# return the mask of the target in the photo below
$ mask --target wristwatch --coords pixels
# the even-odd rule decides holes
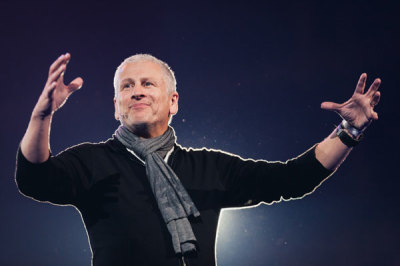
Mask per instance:
[[[360,141],[362,140],[363,136],[362,130],[359,130],[353,127],[345,120],[343,120],[339,125],[336,130],[336,134],[342,142],[343,143],[348,147],[353,147],[359,144]]]

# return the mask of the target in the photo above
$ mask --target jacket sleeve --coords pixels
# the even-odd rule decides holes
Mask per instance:
[[[270,203],[278,202],[283,199],[288,200],[302,197],[314,191],[324,180],[330,176],[333,172],[323,167],[319,161],[315,158],[315,145],[297,157],[284,162],[275,161],[271,162],[262,160],[242,159],[240,157],[225,154],[221,154],[218,159],[218,169],[226,190],[224,201],[224,207],[237,207],[252,204],[257,204],[261,202]]]
[[[21,193],[36,200],[49,202],[63,205],[70,204],[75,205],[76,200],[83,188],[85,181],[90,172],[87,163],[82,158],[82,149],[76,148],[70,148],[56,156],[50,155],[47,161],[40,163],[32,163],[27,160],[22,153],[19,146],[17,153],[17,158],[15,176],[16,183]]]

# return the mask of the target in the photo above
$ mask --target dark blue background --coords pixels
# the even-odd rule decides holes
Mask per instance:
[[[304,199],[238,211],[224,210],[221,218],[217,245],[219,265],[400,265],[398,188],[400,184],[397,168],[399,145],[399,56],[400,38],[398,1],[351,1],[279,2],[275,1],[177,2],[114,1],[80,2],[56,1],[27,3],[1,1],[0,6],[0,59],[1,111],[0,246],[0,265],[90,265],[91,254],[85,230],[78,212],[71,207],[59,207],[35,202],[19,194],[13,179],[17,146],[25,131],[33,108],[46,80],[49,65],[62,53],[70,52],[72,56],[66,76],[67,82],[80,75],[85,81],[83,88],[74,94],[55,116],[51,133],[51,146],[54,154],[69,146],[86,141],[96,142],[109,138],[118,125],[113,116],[113,77],[115,69],[124,58],[136,53],[150,53],[169,63],[177,74],[180,110],[173,120],[179,143],[185,146],[218,148],[247,157],[271,160],[284,160],[296,156],[327,136],[340,120],[336,113],[320,110],[320,102],[327,100],[343,102],[351,96],[361,72],[368,72],[368,86],[375,76],[382,79],[382,101],[376,108],[380,118],[368,128],[363,143],[355,149],[339,170],[314,193]]]

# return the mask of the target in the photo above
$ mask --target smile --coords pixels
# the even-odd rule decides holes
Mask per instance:
[[[143,103],[136,103],[131,105],[130,104],[129,108],[136,109],[140,109],[145,108],[150,106],[149,104]]]

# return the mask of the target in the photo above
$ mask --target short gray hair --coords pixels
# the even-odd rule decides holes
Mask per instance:
[[[136,54],[134,55],[129,57],[124,60],[117,68],[115,72],[114,79],[114,86],[115,92],[114,96],[116,97],[117,96],[118,88],[118,77],[120,69],[127,63],[141,62],[145,61],[149,61],[157,64],[161,67],[163,71],[164,81],[166,83],[167,93],[169,94],[176,91],[176,84],[177,84],[174,72],[173,71],[168,64],[161,60],[160,60],[153,56],[149,54]]]

